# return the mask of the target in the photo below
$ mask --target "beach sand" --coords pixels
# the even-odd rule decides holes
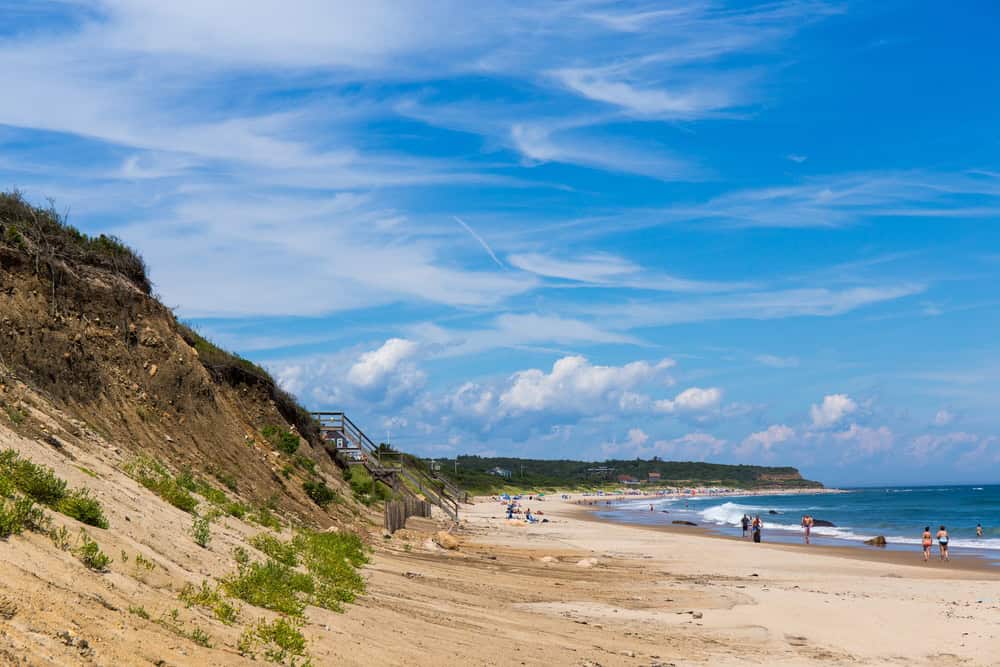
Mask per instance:
[[[551,500],[530,505],[543,510],[550,523],[529,525],[505,520],[500,504],[483,502],[464,510],[458,550],[428,550],[423,540],[435,526],[417,519],[380,549],[370,567],[370,595],[344,614],[342,642],[329,656],[340,664],[575,665],[885,664],[986,665],[1000,662],[1000,575],[979,559],[924,565],[918,550],[911,554],[868,550],[751,543],[737,539],[717,538],[686,529],[661,530],[596,521],[572,503]]]

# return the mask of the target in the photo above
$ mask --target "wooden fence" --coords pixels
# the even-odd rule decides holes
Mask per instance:
[[[385,502],[384,514],[385,530],[392,534],[397,530],[405,527],[406,519],[411,516],[430,518],[432,506],[429,502],[408,497],[402,500]]]

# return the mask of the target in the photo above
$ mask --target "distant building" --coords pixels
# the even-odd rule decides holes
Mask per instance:
[[[512,473],[510,470],[502,468],[498,466],[487,471],[488,474],[499,476],[508,479],[512,478]]]
[[[649,483],[657,483],[661,481],[661,473],[657,472],[649,472],[647,480]]]
[[[629,475],[623,474],[617,476],[617,482],[628,485],[637,485],[640,483],[639,480]]]

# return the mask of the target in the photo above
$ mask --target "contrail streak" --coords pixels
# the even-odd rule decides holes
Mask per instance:
[[[453,216],[454,220],[460,224],[485,250],[497,265],[501,268],[506,268],[483,238],[476,233],[467,223],[457,216]]]

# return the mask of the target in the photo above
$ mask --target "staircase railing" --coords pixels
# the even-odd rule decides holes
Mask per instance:
[[[454,520],[458,520],[458,502],[466,497],[465,493],[448,480],[428,474],[410,457],[399,452],[376,445],[361,429],[342,412],[317,412],[311,414],[319,423],[322,437],[328,441],[327,434],[333,434],[346,440],[345,447],[334,446],[338,456],[348,452],[360,452],[361,456],[360,461],[374,477],[389,473],[398,474],[429,501],[436,505]],[[349,459],[347,463],[358,462],[354,459]],[[410,488],[403,484],[403,488],[409,492]]]

